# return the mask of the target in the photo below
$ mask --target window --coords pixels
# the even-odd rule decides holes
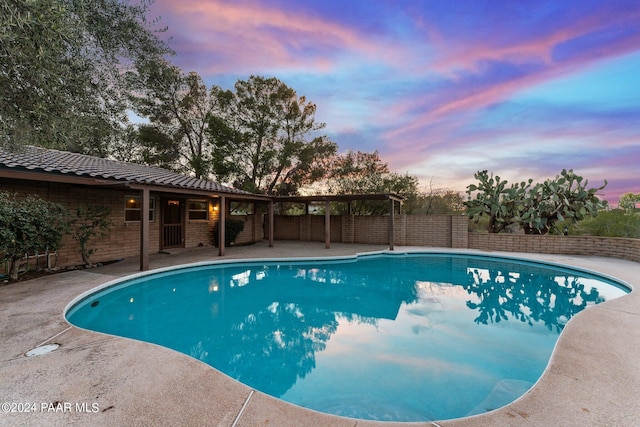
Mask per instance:
[[[125,222],[139,222],[141,219],[141,205],[142,201],[140,196],[125,196]],[[149,212],[149,220],[154,222],[155,218],[155,199],[150,197]]]
[[[208,200],[188,200],[187,204],[188,216],[188,220],[208,220]]]

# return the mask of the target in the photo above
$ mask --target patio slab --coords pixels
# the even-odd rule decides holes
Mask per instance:
[[[622,425],[640,425],[640,295],[637,291],[581,312],[571,320],[563,332],[546,371],[538,383],[519,400],[496,411],[464,419],[418,423],[381,423],[336,417],[299,408],[251,389],[188,356],[152,344],[86,331],[70,325],[63,317],[64,308],[76,296],[103,283],[137,272],[138,260],[132,259],[98,268],[61,273],[25,282],[0,286],[0,402],[12,403],[15,412],[0,411],[0,425],[21,426],[155,426],[159,425],[280,426],[318,425],[335,426],[457,426]],[[386,246],[333,244],[328,251],[321,242],[277,242],[272,249],[263,244],[228,248],[224,260],[247,258],[280,258],[334,256],[385,250]],[[505,253],[491,253],[561,263],[596,271],[619,278],[636,287],[640,286],[640,264],[611,258]],[[151,268],[220,259],[213,248],[198,248],[153,255],[150,260]],[[60,348],[48,354],[25,358],[26,351],[47,343],[58,343]],[[402,247],[395,251],[415,249]]]

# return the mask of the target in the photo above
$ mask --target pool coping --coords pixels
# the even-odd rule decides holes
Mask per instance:
[[[62,274],[32,281],[32,292],[26,292],[16,284],[0,287],[0,298],[8,297],[10,304],[1,304],[3,343],[0,364],[3,379],[0,389],[5,400],[75,403],[99,403],[101,409],[96,413],[63,412],[55,413],[0,413],[0,423],[5,419],[14,425],[31,425],[42,422],[64,425],[151,425],[159,421],[163,424],[177,421],[183,425],[258,425],[268,422],[272,425],[299,425],[303,424],[377,426],[411,425],[452,426],[501,425],[525,426],[547,424],[578,425],[616,424],[631,425],[640,423],[640,365],[634,356],[640,353],[640,298],[636,291],[581,312],[569,322],[559,340],[545,373],[531,390],[518,400],[498,410],[462,419],[416,423],[384,423],[336,417],[300,408],[250,389],[196,360],[168,349],[123,338],[111,337],[70,326],[61,315],[71,303],[70,293],[79,294],[123,277],[106,274],[107,270],[96,269]],[[423,248],[398,247],[394,254],[411,251],[499,256],[571,266],[596,274],[620,279],[632,287],[640,283],[640,264],[611,258]],[[56,299],[57,311],[51,307],[37,308],[39,291],[50,297],[56,293],[55,286],[74,284]],[[59,341],[61,348],[51,353],[26,359],[22,354],[37,345]],[[248,263],[283,258],[279,256],[264,258],[252,258]],[[27,323],[12,329],[9,318]],[[151,402],[160,396],[164,399],[162,408]],[[70,373],[82,374],[87,377],[69,378]],[[218,262],[238,261],[226,257]],[[172,365],[161,372],[157,367]],[[154,381],[158,384],[155,388],[147,383]],[[298,245],[294,245],[294,252],[299,255]],[[202,265],[209,262],[196,262],[189,264]],[[311,259],[326,258],[315,254]]]

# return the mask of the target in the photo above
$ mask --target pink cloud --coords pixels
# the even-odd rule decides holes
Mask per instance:
[[[327,72],[333,69],[343,52],[371,58],[390,56],[393,51],[372,41],[369,37],[350,28],[303,13],[272,8],[259,2],[225,2],[217,0],[194,0],[188,1],[164,3],[165,13],[173,22],[168,25],[174,39],[175,49],[180,52],[182,62],[197,61],[210,55],[220,60],[208,59],[205,68],[197,71],[205,73],[236,73],[240,70],[253,70],[257,68],[300,68]]]

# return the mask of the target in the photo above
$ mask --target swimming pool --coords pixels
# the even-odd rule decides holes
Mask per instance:
[[[623,295],[628,289],[595,275],[550,265],[481,256],[395,253],[336,260],[256,261],[182,268],[126,280],[80,298],[66,314],[70,322],[84,328],[160,344],[193,356],[254,388],[290,402],[324,412],[357,418],[396,421],[426,421],[461,417],[498,408],[520,397],[542,374],[562,328],[571,317],[588,306]]]

